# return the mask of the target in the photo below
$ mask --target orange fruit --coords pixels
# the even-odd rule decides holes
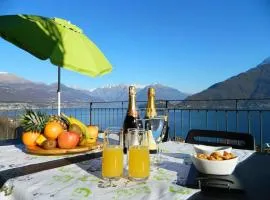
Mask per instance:
[[[25,144],[27,146],[36,146],[36,142],[35,142],[37,138],[40,134],[39,132],[34,132],[30,131],[28,132],[24,132],[22,135],[22,140],[23,144]]]
[[[49,139],[53,140],[57,139],[58,135],[62,133],[64,130],[63,128],[59,123],[55,122],[48,122],[45,127],[44,132],[44,136]]]
[[[99,130],[98,126],[92,125],[88,125],[87,127],[90,134],[90,138],[97,138],[98,134],[98,130]]]

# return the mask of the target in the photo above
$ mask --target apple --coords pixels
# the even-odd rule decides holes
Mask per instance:
[[[70,149],[74,148],[78,145],[80,138],[80,137],[77,133],[68,131],[65,131],[61,133],[58,137],[58,146],[61,148],[66,149]]]

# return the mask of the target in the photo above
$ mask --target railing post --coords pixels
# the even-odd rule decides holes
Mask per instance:
[[[181,135],[184,139],[183,128],[183,111],[181,108],[181,120],[180,124],[181,128],[180,127]]]
[[[89,107],[90,111],[90,125],[92,125],[92,102],[90,102],[90,109]]]
[[[215,113],[216,117],[216,130],[218,130],[218,113],[216,109],[215,111],[216,115]]]
[[[97,109],[98,117],[98,125],[99,123],[101,128],[103,131],[102,121],[101,117],[102,117],[100,113],[101,111],[100,112],[101,108],[97,108],[96,111]]]
[[[188,109],[189,113],[189,131],[191,128],[191,115],[190,117],[191,113],[191,111],[192,110]]]
[[[108,108],[105,108],[104,113],[105,111],[104,115],[105,113],[104,125],[106,129],[107,125],[107,120],[108,122],[107,117],[107,109],[108,109],[110,114],[110,109]]]
[[[238,130],[238,99],[235,100],[235,104],[236,118],[236,133]]]
[[[205,128],[208,129],[208,110],[205,111],[206,115],[206,124]]]
[[[174,140],[176,140],[176,120],[175,122],[176,118],[175,114],[176,116],[175,111],[175,107],[174,110]]]
[[[112,122],[113,126],[117,126],[115,125],[114,112],[114,108],[112,108]],[[110,122],[110,120],[108,121]],[[111,114],[111,113],[110,112],[110,114]],[[110,116],[110,115],[109,114],[109,116]],[[110,124],[111,123],[109,123],[109,124]]]
[[[163,113],[166,117],[167,115],[167,125],[168,127],[167,128],[169,129],[168,134],[168,139],[169,141],[171,136],[170,136],[169,121],[169,115],[170,115],[168,107],[168,100],[166,100],[165,103],[165,112]]]
[[[166,100],[165,103],[165,108],[168,109],[168,100]]]
[[[250,115],[250,111],[247,111],[248,125],[248,133],[251,134],[251,120],[250,117],[251,119]]]
[[[262,118],[262,111],[261,110],[259,111],[260,119],[259,117],[260,121],[260,152],[263,152],[263,133],[262,130],[263,132],[263,128],[262,124],[263,126],[262,121],[263,121]]]
[[[121,102],[122,106],[122,121],[124,117],[124,105],[123,107],[124,102],[123,101]]]
[[[228,131],[228,112],[229,111],[225,110],[225,130]]]
[[[200,120],[200,124],[198,124],[198,127],[200,127],[200,130],[202,127],[201,127],[202,123],[201,123],[201,120]],[[200,114],[200,112],[199,109],[197,110],[197,114]],[[200,119],[202,119],[200,118]],[[196,127],[197,128],[197,127]]]

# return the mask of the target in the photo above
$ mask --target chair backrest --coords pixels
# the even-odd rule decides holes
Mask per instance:
[[[234,148],[240,149],[255,150],[255,142],[254,137],[250,134],[246,133],[232,132],[221,131],[211,130],[205,130],[193,129],[188,132],[185,142],[188,143],[195,144],[199,144],[215,146],[230,146]]]

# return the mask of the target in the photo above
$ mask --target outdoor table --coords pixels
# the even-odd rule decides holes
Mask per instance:
[[[243,181],[246,192],[244,194],[218,193],[213,192],[207,193],[201,192],[200,189],[189,188],[178,184],[177,177],[187,177],[186,173],[192,164],[190,157],[194,150],[191,144],[175,142],[170,141],[161,144],[162,156],[163,162],[158,166],[151,166],[150,178],[144,182],[133,182],[124,177],[118,181],[114,181],[110,187],[106,187],[106,183],[101,177],[101,155],[99,150],[85,154],[64,156],[42,156],[32,155],[25,153],[23,145],[12,145],[0,146],[0,200],[7,200],[16,199],[24,200],[39,199],[37,200],[54,199],[58,200],[69,199],[140,199],[242,199],[268,199],[268,184],[270,181],[270,156],[255,153],[254,151],[233,149],[233,153],[237,154],[240,162],[235,171]],[[152,159],[156,155],[150,155]]]

